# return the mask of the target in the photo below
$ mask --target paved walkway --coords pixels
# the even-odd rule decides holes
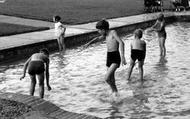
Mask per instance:
[[[20,46],[27,45],[35,43],[42,42],[54,39],[56,39],[55,35],[54,37],[53,23],[44,21],[34,20],[19,18],[8,16],[0,15],[0,22],[10,23],[26,25],[33,26],[49,26],[50,28],[50,30],[41,31],[28,33],[21,34],[9,36],[0,37],[0,50],[2,50]],[[119,18],[111,19],[108,20],[111,28],[115,28],[132,24],[134,24],[150,20],[154,20],[157,16],[160,13],[154,13],[150,14],[145,14],[133,16]],[[68,25],[67,28],[66,33],[66,37],[88,33],[95,31],[96,31],[95,26],[96,22],[92,22],[92,23],[83,24],[79,25]],[[180,12],[176,13],[172,12],[166,12],[164,13],[166,17],[169,16],[184,14],[190,14],[190,12]]]
[[[15,119],[102,119],[97,117],[91,116],[90,116],[83,114],[79,114],[66,111],[61,109],[55,105],[48,101],[46,101],[40,98],[33,96],[25,95],[21,94],[7,93],[2,93],[4,94],[0,94],[0,97],[3,99],[10,100],[22,103],[26,105],[31,107],[33,110],[33,111],[26,113],[21,116]]]

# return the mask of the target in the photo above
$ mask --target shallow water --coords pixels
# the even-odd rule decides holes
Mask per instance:
[[[108,117],[117,118],[157,119],[190,119],[190,52],[190,23],[174,23],[166,27],[168,37],[166,42],[167,54],[166,59],[160,59],[159,54],[159,48],[156,39],[150,39],[147,42],[147,54],[144,69],[145,74],[144,77],[146,81],[142,87],[138,78],[138,69],[135,67],[132,74],[132,82],[127,84],[126,77],[127,73],[126,73],[129,62],[129,43],[132,37],[128,36],[122,37],[126,45],[126,57],[128,64],[125,66],[119,68],[116,73],[116,83],[120,93],[120,98],[114,99],[109,95],[110,89],[108,85],[104,83],[104,77],[106,70],[105,62],[106,58],[106,47],[105,43],[100,43],[94,44],[87,49],[83,50],[79,47],[67,50],[65,55],[63,56],[58,53],[55,53],[50,56],[51,61],[50,68],[50,83],[53,90],[49,92],[45,91],[45,99],[54,103],[63,109],[74,112],[98,116],[104,118]],[[0,68],[0,92],[15,92],[24,94],[28,94],[30,80],[28,75],[22,81],[18,80],[22,73],[24,61],[20,61],[5,66],[1,65]],[[38,87],[37,85],[35,95],[38,96]]]

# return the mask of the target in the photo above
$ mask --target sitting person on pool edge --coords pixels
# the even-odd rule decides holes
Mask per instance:
[[[135,61],[138,60],[138,61],[139,77],[143,84],[144,79],[143,81],[143,67],[146,54],[146,42],[142,40],[141,39],[143,35],[143,33],[141,29],[136,29],[138,30],[135,30],[134,34],[134,38],[131,43],[130,45],[131,49],[131,57],[130,64],[128,72],[127,80],[130,81],[130,77],[133,69],[135,65]]]
[[[88,46],[95,41],[100,40],[106,40],[107,48],[107,62],[106,64],[107,68],[107,72],[105,78],[106,82],[108,83],[111,88],[114,95],[117,94],[118,90],[116,85],[115,82],[115,72],[118,67],[119,69],[120,64],[125,65],[126,63],[124,53],[124,44],[122,40],[120,39],[115,30],[110,30],[109,27],[109,23],[105,20],[100,20],[96,25],[96,27],[101,36],[95,38],[85,45],[86,47]]]
[[[39,53],[34,53],[26,62],[24,66],[23,75],[20,79],[21,80],[25,77],[26,71],[28,67],[28,74],[29,74],[31,79],[30,94],[31,95],[33,96],[35,91],[36,79],[36,75],[39,81],[39,94],[40,98],[43,98],[44,96],[44,71],[46,75],[46,82],[48,90],[49,92],[51,89],[51,88],[49,84],[49,51],[46,49],[41,49]]]

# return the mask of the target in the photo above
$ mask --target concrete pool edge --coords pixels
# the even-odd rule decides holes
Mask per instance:
[[[26,58],[32,54],[39,51],[39,49],[46,47],[51,51],[53,52],[58,50],[57,43],[52,29],[49,30],[47,30],[39,32],[34,32],[4,37],[0,37],[0,64],[3,63],[17,60],[18,59]],[[136,29],[137,28],[145,28],[153,24],[159,13],[151,13],[149,14],[144,14],[112,19],[108,19],[111,29],[113,29],[117,30],[119,34],[126,34],[130,33]],[[91,23],[84,24],[78,25],[68,26],[65,41],[67,48],[70,48],[75,46],[79,46],[85,43],[94,37],[98,34],[95,28],[96,21]],[[170,23],[179,20],[189,20],[190,12],[186,11],[187,12],[164,12],[165,17],[169,24]]]
[[[34,111],[29,112],[24,114],[19,117],[16,118],[21,119],[32,119],[36,118],[41,119],[39,118],[48,119],[66,119],[70,118],[85,119],[102,119],[94,116],[90,116],[85,114],[80,114],[66,111],[62,109],[48,101],[46,101],[40,98],[33,96],[25,95],[17,93],[11,93],[7,92],[2,94],[0,94],[0,98],[3,99],[14,101],[25,104],[26,105],[31,107]]]

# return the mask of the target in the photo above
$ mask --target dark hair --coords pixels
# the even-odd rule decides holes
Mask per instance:
[[[134,31],[134,33],[135,37],[142,38],[143,34],[143,33],[142,29],[138,29]]]
[[[159,14],[158,19],[159,21],[163,21],[164,17],[164,15],[163,14]]]
[[[42,48],[44,49],[40,49],[40,52],[42,52],[47,55],[49,55],[49,52],[47,48]]]
[[[109,24],[106,20],[102,20],[98,22],[97,21],[96,28],[96,29],[105,30],[109,30]]]
[[[61,19],[61,17],[56,15],[55,17],[54,15],[55,21],[60,21]]]

